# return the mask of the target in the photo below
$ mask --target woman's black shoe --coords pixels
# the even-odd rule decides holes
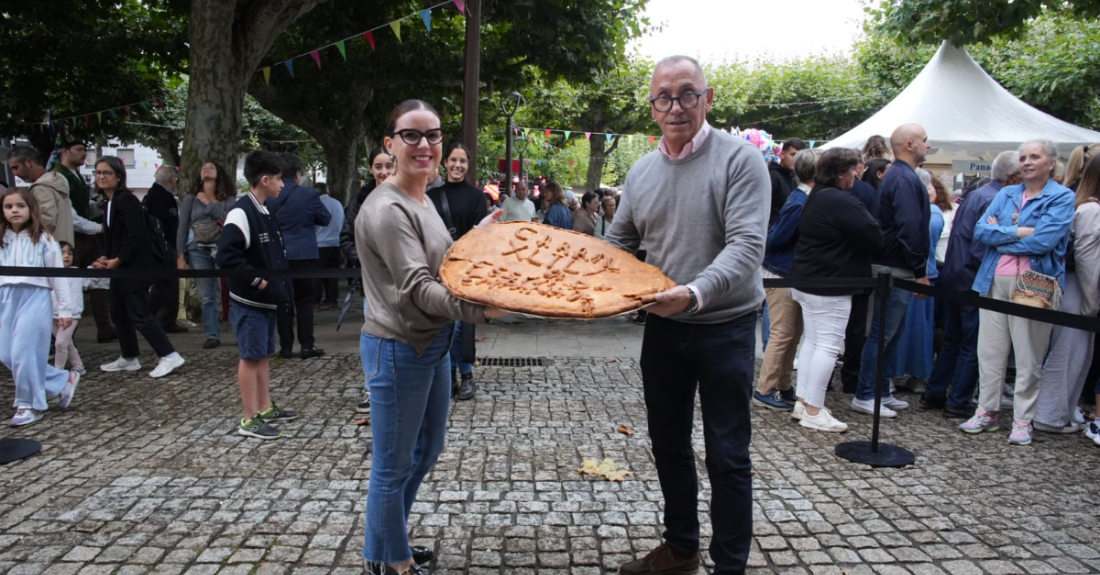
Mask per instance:
[[[207,339],[202,347],[205,349],[213,349],[218,347],[222,344],[219,339]]]
[[[411,546],[412,557],[415,563],[419,565],[424,565],[432,561],[435,556],[433,550],[427,547],[421,546]]]
[[[300,352],[300,356],[303,360],[322,356],[325,354],[324,350],[316,347],[308,349],[304,349]]]

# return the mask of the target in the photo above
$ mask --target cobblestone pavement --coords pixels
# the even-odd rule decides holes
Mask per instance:
[[[43,442],[43,453],[0,469],[0,572],[15,575],[139,575],[145,573],[203,575],[355,574],[360,571],[364,503],[371,463],[364,455],[371,428],[356,425],[362,375],[358,357],[351,354],[276,363],[272,379],[275,398],[304,415],[283,427],[288,438],[268,444],[234,435],[239,406],[232,351],[220,350],[194,359],[178,373],[156,382],[141,374],[88,373],[69,411],[51,410],[44,421],[22,430],[2,429],[0,437],[33,437]],[[930,413],[910,412],[884,424],[884,439],[916,450],[917,465],[904,470],[870,469],[837,459],[831,449],[839,440],[867,438],[870,418],[849,413],[840,394],[829,397],[835,413],[854,425],[845,437],[802,430],[784,414],[754,411],[755,539],[751,561],[754,573],[1005,574],[1009,573],[1100,573],[1095,511],[1100,490],[1094,477],[1100,452],[1081,437],[1040,435],[1032,447],[1009,447],[1005,431],[969,438]],[[412,534],[416,542],[436,547],[433,575],[601,575],[658,544],[661,495],[648,448],[638,366],[634,359],[562,359],[545,368],[478,368],[481,389],[475,401],[454,405],[447,448],[413,509]],[[583,478],[575,471],[583,458],[609,458],[635,474],[620,484]],[[105,349],[87,352],[89,366],[113,359]],[[697,420],[695,441],[703,471],[701,425]],[[632,438],[614,432],[619,423],[639,430]],[[0,392],[0,401],[11,405],[10,382]],[[704,478],[701,511],[710,495]]]

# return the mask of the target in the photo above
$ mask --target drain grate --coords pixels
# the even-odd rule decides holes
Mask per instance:
[[[478,365],[482,366],[503,367],[546,367],[550,362],[547,358],[524,357],[486,357],[478,359]]]

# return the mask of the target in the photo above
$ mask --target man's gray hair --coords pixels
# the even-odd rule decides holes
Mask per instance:
[[[794,172],[800,183],[808,182],[814,179],[817,164],[818,154],[815,150],[803,149],[798,152],[794,158]]]
[[[1013,174],[1019,172],[1018,152],[1012,151],[1004,151],[997,155],[992,164],[991,173],[992,180],[1003,183]]]
[[[932,184],[932,174],[927,170],[923,168],[917,168],[915,171],[917,175],[921,182],[926,188]]]
[[[653,69],[656,70],[666,65],[671,65],[686,62],[690,63],[704,80],[706,83],[705,74],[701,65],[698,60],[692,57],[684,55],[673,55],[664,58],[659,61]]]
[[[176,171],[174,167],[170,166],[162,166],[155,171],[155,180],[158,182],[164,182],[171,181],[176,175]]]
[[[22,164],[29,160],[32,163],[41,166],[43,165],[41,157],[35,149],[28,146],[23,146],[22,145],[13,147],[10,151],[8,158],[13,159],[18,163]]]

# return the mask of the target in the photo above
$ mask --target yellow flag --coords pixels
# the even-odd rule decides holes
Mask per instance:
[[[400,43],[401,41],[401,25],[400,21],[395,21],[390,23],[390,26],[397,38]]]
[[[266,67],[264,68],[263,69],[263,75],[265,79],[265,84],[270,84],[270,78],[271,72],[270,67]]]

